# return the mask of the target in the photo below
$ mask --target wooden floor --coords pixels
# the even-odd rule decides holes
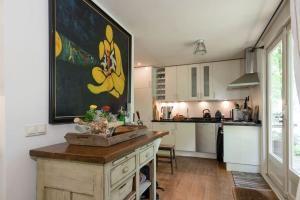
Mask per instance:
[[[164,163],[159,163],[157,167],[157,177],[159,186],[165,189],[165,192],[158,190],[161,200],[233,200],[232,188],[233,184],[231,173],[226,171],[223,165],[219,165],[216,160],[195,158],[181,157],[177,157],[178,167],[173,176],[171,173],[170,164]]]

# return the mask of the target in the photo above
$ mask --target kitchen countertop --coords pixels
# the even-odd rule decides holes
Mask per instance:
[[[223,125],[230,126],[262,126],[261,123],[249,122],[237,122],[230,120],[232,119],[226,118],[221,122],[218,121],[214,118],[212,118],[209,120],[201,118],[187,118],[189,119],[177,120],[170,119],[166,120],[152,120],[152,122],[159,122],[176,123],[222,123]]]
[[[262,126],[262,124],[260,123],[250,122],[246,122],[242,121],[242,122],[229,121],[225,121],[224,120],[223,125],[228,126]]]
[[[214,118],[209,119],[197,118],[187,118],[189,119],[177,120],[170,119],[164,120],[152,120],[152,122],[168,122],[175,123],[173,122],[178,123],[220,123],[222,122],[218,121]]]
[[[62,143],[44,147],[30,150],[30,156],[37,157],[55,159],[69,160],[103,164],[109,162],[113,160],[121,157],[129,153],[142,146],[166,135],[170,133],[165,131],[161,132],[157,132],[153,131],[153,132],[143,136],[133,139],[108,147],[81,146],[79,145],[70,145],[67,143]]]

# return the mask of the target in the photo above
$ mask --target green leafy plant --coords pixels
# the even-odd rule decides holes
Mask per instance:
[[[83,121],[87,122],[91,122],[95,120],[97,115],[96,108],[97,110],[97,106],[95,105],[91,105],[89,110],[85,113],[83,120]]]

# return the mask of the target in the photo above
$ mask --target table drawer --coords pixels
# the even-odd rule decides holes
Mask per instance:
[[[154,146],[151,146],[147,148],[140,153],[139,158],[139,163],[142,164],[143,164],[148,161],[152,159],[154,155]]]
[[[124,199],[132,192],[133,188],[133,177],[130,178],[121,184],[116,189],[111,192],[111,198],[109,199],[114,200],[122,200]]]
[[[136,167],[136,158],[134,155],[133,157],[121,163],[115,167],[111,170],[111,185],[113,185],[127,176],[131,173],[135,171]]]

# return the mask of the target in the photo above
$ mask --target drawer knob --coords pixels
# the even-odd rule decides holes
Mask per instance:
[[[123,173],[127,173],[129,169],[127,166],[125,167],[124,167],[122,171]]]
[[[145,156],[147,159],[150,155],[150,153],[148,151]]]

